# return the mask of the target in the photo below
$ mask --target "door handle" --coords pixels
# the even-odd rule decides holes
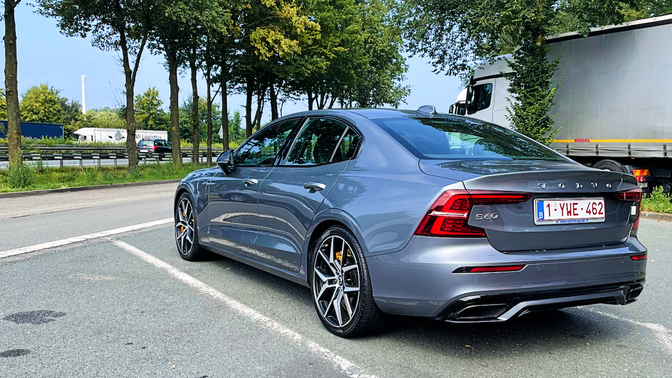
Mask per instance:
[[[325,190],[326,186],[325,184],[313,182],[314,183],[305,183],[303,187],[310,193],[314,193],[317,191]]]
[[[258,180],[253,178],[244,178],[243,181],[244,185],[250,187],[248,186],[254,185],[258,183]]]

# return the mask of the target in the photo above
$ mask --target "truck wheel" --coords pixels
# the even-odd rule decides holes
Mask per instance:
[[[623,173],[627,173],[626,170],[622,164],[618,162],[613,160],[606,159],[598,162],[592,166],[593,168],[612,171],[617,172]]]

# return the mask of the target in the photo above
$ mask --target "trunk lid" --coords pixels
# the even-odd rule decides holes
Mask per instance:
[[[424,173],[442,177],[462,180],[467,191],[473,194],[481,192],[509,192],[530,193],[530,198],[525,202],[514,204],[475,205],[470,212],[467,224],[483,229],[491,245],[502,252],[529,250],[551,250],[599,246],[621,243],[626,240],[638,215],[632,215],[632,207],[636,202],[619,201],[615,197],[616,192],[637,189],[637,183],[633,176],[618,173],[593,169],[571,162],[523,161],[437,161],[421,160],[420,167]],[[604,200],[605,222],[535,225],[536,200],[566,200],[585,199]]]

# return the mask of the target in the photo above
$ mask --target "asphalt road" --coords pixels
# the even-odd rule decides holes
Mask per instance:
[[[640,237],[649,250],[647,283],[639,302],[626,306],[600,305],[529,315],[505,324],[477,325],[457,325],[404,317],[391,317],[382,334],[348,341],[331,335],[322,327],[315,314],[308,289],[220,256],[197,264],[181,260],[175,249],[169,223],[0,259],[0,377],[355,377],[360,376],[393,377],[672,377],[672,274],[672,223],[641,220]],[[0,256],[3,251],[170,218],[174,183],[148,187],[134,187],[0,200]]]

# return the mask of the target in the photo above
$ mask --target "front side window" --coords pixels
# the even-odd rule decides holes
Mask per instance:
[[[504,160],[539,160],[568,161],[563,156],[511,130],[502,127],[472,119],[458,118],[393,118],[373,120],[412,153],[421,159],[474,159],[491,160],[495,159]]]
[[[235,166],[272,166],[277,156],[292,130],[297,124],[300,119],[292,119],[276,123],[262,130],[240,147],[236,154],[234,162]]]
[[[287,158],[286,165],[301,165],[306,166],[326,164],[330,162],[337,146],[348,126],[338,121],[327,118],[309,118],[297,137]]]
[[[490,106],[491,102],[493,85],[491,84],[480,84],[472,87],[471,93],[471,97],[469,100],[468,110],[468,114],[473,114],[481,110],[486,109]]]

